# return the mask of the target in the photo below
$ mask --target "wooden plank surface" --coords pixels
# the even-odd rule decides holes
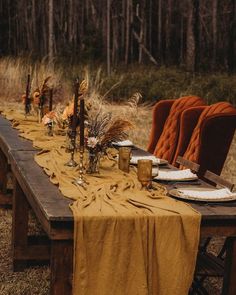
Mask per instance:
[[[18,179],[19,183],[23,185],[27,191],[34,195],[40,208],[44,211],[48,220],[72,220],[72,215],[70,209],[63,208],[73,201],[63,197],[56,186],[51,183],[48,177],[33,159],[34,152],[28,151],[11,151],[10,154],[12,168]],[[205,220],[211,219],[219,222],[227,220],[235,221],[236,226],[236,202],[212,203],[205,203],[187,202],[202,215],[202,219]],[[58,202],[55,210],[55,202]],[[50,193],[50,197],[46,196]]]
[[[69,204],[73,201],[64,197],[59,191],[57,187],[50,182],[49,177],[45,174],[43,170],[34,160],[35,152],[31,151],[10,151],[10,161],[13,173],[17,179],[23,190],[31,206],[37,214],[38,209],[48,221],[73,221],[73,216],[72,212],[69,208]]]
[[[19,132],[15,129],[14,129],[10,126],[0,126],[0,148],[4,154],[8,157],[8,151],[11,150],[35,150],[35,148],[33,148],[32,142],[23,138],[19,136]]]
[[[3,117],[4,116],[0,115],[0,126],[11,126],[11,122]]]

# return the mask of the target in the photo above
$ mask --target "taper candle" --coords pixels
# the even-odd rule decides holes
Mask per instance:
[[[30,111],[30,96],[29,98],[30,94],[30,74],[28,74],[27,79],[26,93],[25,102],[25,115],[27,115]]]
[[[78,103],[78,89],[79,85],[77,81],[76,81],[75,85],[74,102],[73,114],[72,123],[72,135],[73,137],[76,133],[77,121],[78,117],[77,119]]]
[[[79,116],[80,120],[80,147],[83,148],[84,146],[84,100],[83,95],[80,100],[80,118]]]
[[[49,102],[49,111],[52,111],[53,99],[53,88],[50,89]]]

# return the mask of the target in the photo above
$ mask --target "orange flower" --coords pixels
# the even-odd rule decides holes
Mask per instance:
[[[56,119],[56,112],[52,111],[50,112],[49,112],[45,115],[44,116],[42,119],[42,123],[45,125],[46,125],[52,122]]]
[[[64,110],[62,115],[62,119],[65,120],[66,120],[73,115],[74,108],[74,104],[72,101]]]

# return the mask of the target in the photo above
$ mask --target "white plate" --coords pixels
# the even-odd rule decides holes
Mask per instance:
[[[159,175],[154,178],[155,180],[166,181],[189,181],[196,180],[198,179],[197,175],[191,172],[190,169],[187,169],[183,170],[160,170]]]
[[[220,202],[235,201],[236,199],[236,194],[227,195],[223,197],[209,197],[209,192],[214,194],[215,190],[217,193],[217,190],[215,189],[211,189],[207,190],[206,188],[193,188],[188,187],[187,190],[189,190],[201,192],[201,197],[194,196],[188,195],[183,193],[185,189],[184,188],[178,189],[173,189],[169,191],[169,193],[170,195],[183,200],[187,200],[205,202]],[[204,193],[206,194],[204,197]],[[181,189],[182,193],[180,191]]]
[[[125,147],[134,146],[133,142],[129,140],[125,140],[123,141],[113,142],[112,144],[116,146],[123,147]]]
[[[168,164],[168,161],[163,159],[156,158],[155,156],[133,156],[130,161],[130,164],[137,165],[139,159],[140,160],[142,159],[147,160],[151,160],[153,161],[153,165],[163,165]]]

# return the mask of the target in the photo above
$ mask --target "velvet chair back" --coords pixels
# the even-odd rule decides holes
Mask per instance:
[[[200,168],[199,175],[203,175],[206,170],[209,170],[214,173],[220,175],[230,147],[234,134],[236,127],[236,110],[230,103],[226,102],[221,102],[205,107],[201,112],[199,117],[198,122],[192,134],[190,141],[186,150],[183,154],[184,158],[196,163],[200,164]],[[175,157],[177,156],[178,151],[177,149]]]
[[[178,141],[180,121],[180,117],[183,111],[191,107],[204,105],[204,102],[202,98],[195,96],[187,96],[174,100],[170,100],[158,102],[155,106],[153,112],[153,119],[152,126],[148,148],[148,151],[152,153],[156,156],[160,158],[168,160],[171,164],[174,157]]]

